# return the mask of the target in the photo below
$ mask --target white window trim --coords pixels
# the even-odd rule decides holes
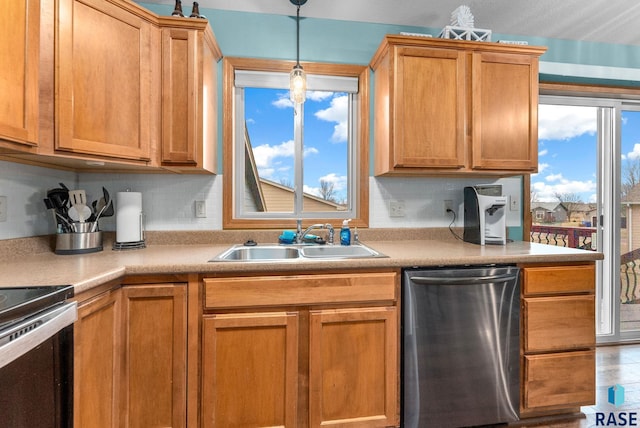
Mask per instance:
[[[257,87],[288,90],[289,74],[280,72],[267,72],[244,70],[236,70],[234,86],[234,151],[233,161],[234,165],[234,188],[233,192],[234,218],[251,220],[264,219],[300,219],[321,217],[331,219],[357,218],[359,186],[367,183],[358,183],[358,170],[360,163],[358,156],[358,127],[353,125],[357,122],[359,116],[358,105],[358,78],[352,77],[319,75],[309,74],[307,91],[320,90],[338,92],[347,92],[349,96],[350,115],[348,133],[349,137],[348,146],[347,177],[348,183],[347,206],[346,210],[339,211],[307,212],[302,211],[303,200],[302,193],[298,191],[298,184],[303,182],[302,168],[299,164],[302,155],[303,139],[302,115],[294,114],[296,148],[295,146],[294,212],[247,212],[244,207],[245,191],[245,168],[244,144],[237,139],[244,138],[244,87]],[[293,107],[304,112],[304,103]]]

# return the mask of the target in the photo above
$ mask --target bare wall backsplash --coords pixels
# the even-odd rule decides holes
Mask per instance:
[[[8,162],[0,161],[0,196],[5,196],[7,203],[6,207],[7,211],[6,221],[0,222],[0,239],[10,239],[49,234],[55,232],[55,227],[51,214],[46,210],[43,200],[48,189],[59,187],[60,182],[70,187],[75,187],[77,183],[77,173]]]
[[[0,196],[7,196],[7,221],[0,223],[0,239],[10,239],[50,234],[55,232],[51,214],[46,211],[43,201],[47,190],[58,186],[61,181],[70,188],[85,188],[89,202],[101,198],[103,185],[115,201],[117,192],[130,191],[141,192],[145,217],[146,229],[155,231],[222,230],[222,175],[213,176],[205,175],[77,173],[0,161]],[[464,186],[483,183],[497,182],[503,184],[504,193],[517,198],[521,197],[521,178],[490,179],[407,177],[369,177],[370,201],[370,228],[408,227],[448,227],[453,218],[444,212],[444,200],[450,200],[456,212],[455,226],[462,226],[463,216],[462,190]],[[508,226],[519,227],[521,215],[520,210],[508,210]],[[115,217],[101,219],[101,230],[115,231]],[[206,217],[196,217],[195,206],[197,201],[204,201]]]

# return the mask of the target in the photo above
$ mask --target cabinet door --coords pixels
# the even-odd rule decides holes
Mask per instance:
[[[74,426],[86,428],[119,428],[119,394],[118,387],[120,378],[122,349],[120,339],[121,328],[119,312],[121,303],[119,290],[108,292],[78,307],[78,319],[74,326]]]
[[[369,308],[311,311],[310,318],[309,373],[309,408],[310,428],[325,425],[340,427],[381,427],[396,426],[399,422],[397,390],[399,379],[398,361],[397,310],[394,306],[378,308]]]
[[[199,71],[196,67],[198,56],[198,33],[194,30],[166,28],[162,30],[163,68],[162,136],[162,162],[166,164],[174,163],[195,165],[197,161],[197,154],[196,140],[198,136],[197,115],[199,84]]]
[[[56,150],[124,159],[149,160],[151,135],[153,126],[157,126],[157,118],[152,115],[152,93],[159,91],[152,86],[152,64],[152,37],[153,25],[113,2],[94,0],[58,0],[57,18],[57,62],[55,111],[56,115]]]
[[[0,139],[4,139],[30,146],[36,146],[38,139],[39,68],[40,26],[40,0],[24,0],[4,4],[0,16],[0,84]]]
[[[182,284],[163,284],[159,285],[129,286],[123,288],[123,334],[125,363],[122,380],[122,398],[121,427],[186,427],[186,353],[187,315],[186,286]]]
[[[216,155],[215,145],[217,129],[216,78],[217,74],[216,63],[219,58],[217,54],[217,46],[208,28],[203,31],[194,29],[172,28],[163,28],[162,33],[162,150],[162,164],[180,168],[185,167],[214,172]]]
[[[465,61],[464,51],[421,48],[397,48],[394,80],[396,92],[390,98],[395,108],[391,119],[393,124],[393,151],[394,167],[406,167],[463,168],[465,164],[465,98],[466,94]]]
[[[578,406],[591,405],[595,403],[595,350],[571,352],[524,356],[524,398],[523,407],[527,409],[544,408],[568,408]]]
[[[242,427],[296,427],[298,369],[298,315],[294,313],[267,313],[230,314],[205,316],[203,322],[202,387],[202,426],[206,428],[213,427],[225,428]]]
[[[533,172],[537,170],[537,131],[538,125],[537,116],[538,94],[538,57],[527,55],[482,52],[472,54],[472,109],[473,113],[472,136],[472,169],[478,169]]]

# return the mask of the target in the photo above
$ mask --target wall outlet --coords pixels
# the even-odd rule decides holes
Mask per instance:
[[[448,215],[449,211],[454,211],[453,208],[453,201],[451,200],[444,200],[444,211],[446,215],[447,213]]]
[[[390,200],[389,203],[389,213],[390,217],[404,217],[405,215],[405,202],[400,200]]]
[[[517,198],[513,196],[511,196],[509,197],[510,209],[512,211],[518,211],[519,209],[519,202]]]
[[[7,213],[8,209],[7,204],[7,197],[5,196],[0,196],[0,222],[6,222],[7,220]]]
[[[195,216],[198,218],[206,218],[206,206],[205,201],[200,200],[196,200],[195,203]]]

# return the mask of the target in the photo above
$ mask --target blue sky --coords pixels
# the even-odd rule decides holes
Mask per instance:
[[[539,109],[539,166],[538,173],[531,176],[531,189],[538,201],[557,201],[554,193],[575,193],[580,195],[583,202],[595,202],[597,189],[597,109],[593,107],[569,106],[541,105]],[[640,112],[623,111],[621,158],[623,167],[628,162],[634,162],[640,159]]]
[[[331,181],[334,185],[335,195],[339,201],[347,198],[347,128],[348,96],[343,93],[308,91],[304,109],[304,191],[319,197],[320,180]],[[288,99],[288,90],[245,88],[245,115],[257,166],[261,177],[280,183],[294,185],[294,168],[293,164],[294,148],[294,116],[292,102]]]

